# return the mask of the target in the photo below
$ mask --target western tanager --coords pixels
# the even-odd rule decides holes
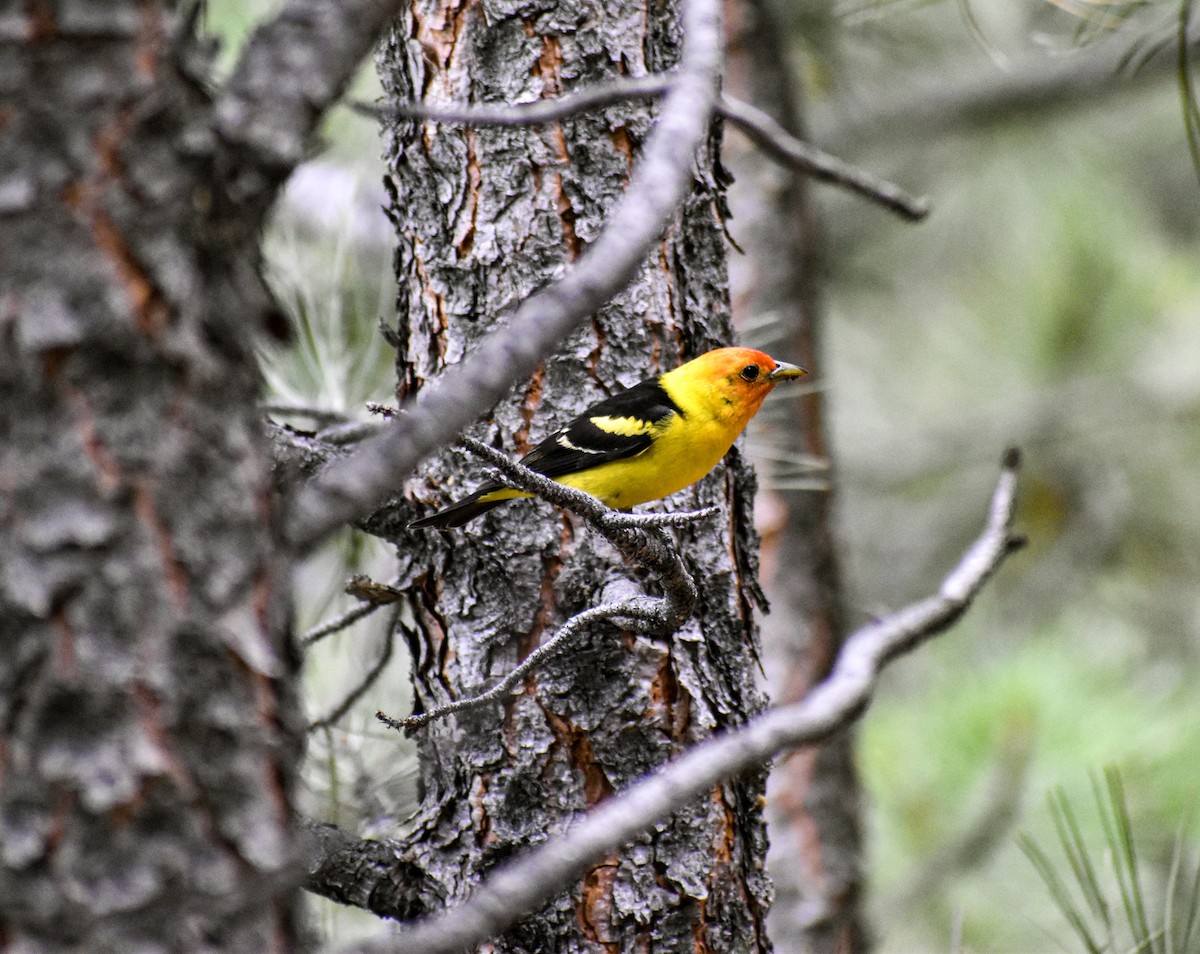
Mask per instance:
[[[746,348],[721,348],[706,353],[670,371],[645,380],[598,403],[541,442],[521,460],[524,465],[563,484],[583,490],[613,508],[624,509],[669,495],[699,480],[719,462],[779,381],[804,375],[804,369],[774,360],[763,352]],[[437,512],[412,523],[412,527],[456,528],[504,501],[531,495],[490,481],[466,497]]]

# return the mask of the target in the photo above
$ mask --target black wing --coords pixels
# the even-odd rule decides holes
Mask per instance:
[[[657,378],[650,378],[599,402],[567,425],[554,432],[520,461],[535,471],[552,478],[634,456],[646,450],[652,444],[654,426],[672,415],[683,416],[683,412],[662,387]]]

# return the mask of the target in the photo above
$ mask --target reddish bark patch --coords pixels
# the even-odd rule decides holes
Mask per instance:
[[[582,884],[582,890],[576,905],[576,913],[581,929],[588,940],[615,954],[620,948],[612,923],[613,900],[612,891],[617,878],[618,868],[616,856],[610,856],[587,872]]]
[[[474,0],[466,0],[460,3],[451,2],[435,7],[428,15],[422,16],[417,6],[413,4],[413,37],[420,43],[423,53],[430,63],[444,70],[452,60],[465,23],[465,16]]]
[[[699,917],[692,928],[693,954],[713,954],[707,940],[707,932],[708,924],[706,908],[706,902],[702,899],[699,903]]]
[[[102,198],[107,189],[119,186],[124,173],[121,146],[129,136],[135,120],[134,109],[128,108],[120,111],[99,130],[93,143],[98,172],[90,178],[74,182],[67,186],[62,197],[65,204],[89,223],[95,245],[111,263],[132,308],[135,327],[144,337],[155,339],[165,327],[170,317],[170,310],[151,277],[138,259],[119,226],[104,208]]]
[[[120,229],[108,214],[95,208],[91,216],[93,235],[97,245],[115,267],[119,278],[132,306],[135,326],[143,336],[154,340],[165,328],[169,319],[169,308],[126,241]]]
[[[156,543],[163,571],[163,580],[179,613],[186,612],[189,600],[189,586],[185,569],[176,556],[169,529],[159,517],[153,491],[145,481],[137,481],[134,490],[134,509],[138,519],[149,532]]]
[[[583,790],[588,807],[592,807],[613,792],[613,787],[606,774],[596,759],[589,736],[582,730],[563,717],[548,710],[544,710],[549,725],[559,745],[569,753],[571,763],[581,774],[583,781]]]
[[[539,605],[529,630],[518,642],[518,661],[523,661],[541,642],[557,603],[554,587],[556,581],[564,565],[565,549],[569,542],[569,537],[565,530],[560,532],[560,549],[558,553],[547,558],[543,563],[542,579],[539,591]],[[536,678],[532,673],[529,680]]]
[[[523,455],[531,449],[530,434],[533,420],[541,402],[543,391],[545,368],[540,365],[535,371],[526,388],[520,411],[523,424],[514,434],[513,438],[516,449]]]
[[[718,784],[712,791],[711,799],[721,813],[722,822],[714,846],[714,860],[719,865],[728,865],[732,860],[737,841],[737,832],[738,824],[737,819],[726,798],[723,784]]]
[[[417,247],[414,242],[413,251],[413,265],[418,277],[422,297],[431,305],[431,313],[435,318],[435,326],[431,337],[436,346],[438,362],[445,362],[448,323],[444,298],[434,287],[424,262],[417,252]]]
[[[467,164],[466,168],[468,187],[469,222],[460,240],[454,246],[462,257],[467,257],[472,249],[476,226],[481,176],[476,149],[477,134],[473,130],[466,130]]]
[[[562,48],[558,37],[547,35],[543,39],[541,52],[537,61],[532,70],[532,74],[543,79],[545,85],[543,91],[543,99],[548,95],[559,95],[562,91],[560,75],[563,64]]]
[[[265,791],[270,795],[279,823],[285,826],[291,817],[291,800],[289,794],[290,787],[283,765],[273,750],[271,754],[261,762]],[[278,689],[276,680],[257,672],[248,672],[255,693],[255,707],[259,724],[269,731],[269,736],[277,736],[280,728]]]
[[[491,773],[483,772],[477,779],[468,796],[468,802],[477,844],[484,845],[497,840],[490,825],[490,816],[486,807],[486,795],[489,789]]]
[[[48,43],[58,38],[58,28],[54,13],[54,8],[50,0],[26,0],[26,12],[28,28],[27,37],[30,44]]]
[[[632,172],[634,153],[634,148],[632,140],[629,135],[627,128],[622,125],[611,131],[610,137],[616,149],[624,155],[626,159],[627,169]]]
[[[155,691],[142,682],[135,682],[132,689],[134,703],[140,729],[156,748],[165,763],[167,775],[188,800],[196,798],[198,788],[188,772],[183,761],[177,755],[172,744],[171,734],[164,725],[161,700]]]
[[[141,20],[137,37],[134,60],[136,73],[143,78],[154,79],[157,75],[165,38],[165,33],[159,5],[152,3],[143,3],[141,9]]]
[[[73,388],[71,394],[76,410],[75,425],[85,454],[92,463],[97,473],[97,484],[102,494],[108,498],[121,484],[121,472],[116,460],[100,438],[96,430],[95,417],[88,397],[84,392]]]

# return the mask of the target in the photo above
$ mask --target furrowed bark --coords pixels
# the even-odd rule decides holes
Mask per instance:
[[[694,490],[675,498],[676,508],[720,504],[729,516],[678,533],[702,591],[699,615],[675,635],[651,638],[599,625],[579,650],[542,668],[512,701],[458,714],[419,730],[425,799],[404,854],[425,873],[430,910],[462,900],[485,872],[692,743],[759,710],[747,649],[754,641],[749,474],[737,454]],[[468,353],[520,303],[594,242],[629,178],[656,107],[627,102],[536,129],[460,129],[429,122],[399,121],[386,138],[393,217],[398,227],[398,391],[403,400]],[[545,504],[522,500],[489,513],[462,531],[445,534],[402,529],[419,510],[404,504],[378,514],[369,527],[396,543],[412,618],[410,643],[419,705],[428,708],[463,696],[503,674],[573,614],[601,602],[607,584],[629,573],[598,538]],[[762,774],[716,787],[639,843],[594,865],[580,883],[499,939],[498,951],[636,950],[653,942],[655,951],[754,951],[768,949],[763,926],[768,888],[759,863],[765,848],[759,808]],[[385,44],[380,67],[389,96],[400,100],[514,102],[552,95],[620,73],[642,75],[675,67],[681,42],[675,5],[548,3],[532,6],[439,2],[412,3]],[[525,451],[554,427],[612,390],[730,340],[723,237],[721,172],[710,149],[697,156],[696,183],[677,224],[653,249],[633,282],[471,433],[504,446]],[[423,466],[407,486],[407,497],[435,506],[470,488],[480,476],[478,465],[447,453]]]
[[[222,192],[225,170],[215,168],[206,62],[187,25],[166,4],[114,0],[106,4],[8,4],[0,17],[0,74],[5,78],[0,183],[0,651],[0,946],[27,951],[125,952],[154,950],[289,951],[299,947],[289,830],[300,726],[291,687],[296,665],[289,643],[289,565],[278,553],[268,454],[258,414],[253,335],[273,313],[255,269],[258,221],[246,220]]]

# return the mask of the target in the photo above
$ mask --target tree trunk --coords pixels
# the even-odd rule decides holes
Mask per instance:
[[[722,514],[678,536],[701,591],[698,615],[674,635],[651,637],[601,625],[527,681],[523,694],[506,702],[445,719],[419,730],[425,795],[406,859],[427,872],[430,908],[463,898],[486,870],[697,741],[759,710],[749,654],[755,643],[756,543],[749,519],[754,480],[736,452],[697,487],[673,498],[674,508],[720,503]],[[388,185],[398,232],[398,393],[407,397],[503,322],[508,311],[576,257],[598,234],[630,175],[654,109],[632,102],[533,129],[462,129],[434,123],[401,122],[387,135]],[[537,501],[519,501],[496,509],[460,532],[403,531],[416,510],[404,506],[372,526],[397,544],[403,583],[411,594],[408,626],[418,704],[425,709],[468,694],[500,677],[576,612],[597,604],[613,581],[640,577],[579,521]],[[504,951],[757,951],[770,949],[763,929],[769,889],[762,872],[765,843],[759,803],[764,779],[760,774],[725,785],[593,868],[581,883],[498,941]],[[380,66],[389,97],[437,102],[525,102],[620,74],[641,75],[673,67],[680,43],[675,6],[625,3],[460,4],[438,0],[412,4],[385,45]],[[721,175],[714,146],[697,160],[696,186],[677,224],[651,253],[636,280],[473,433],[521,452],[595,400],[730,339]],[[482,466],[445,454],[407,484],[409,499],[440,506],[480,482]]]
[[[771,935],[780,954],[849,954],[869,949],[862,909],[862,844],[859,784],[853,758],[853,732],[847,729],[819,746],[792,752],[777,763],[769,780],[770,870],[778,894],[771,915]],[[773,610],[763,629],[776,703],[796,701],[827,675],[846,637],[834,524],[834,471],[831,460],[827,492],[784,490],[772,493],[777,502],[764,552],[769,555],[765,585]],[[736,221],[736,234],[747,250],[745,290],[736,298],[749,314],[776,314],[780,340],[787,341],[787,356],[807,368],[819,382],[823,374],[820,279],[821,229],[807,180],[780,170],[760,154],[736,167],[743,189],[753,194]],[[730,85],[776,118],[790,132],[803,135],[803,87],[790,67],[782,42],[786,35],[772,0],[748,0],[734,7],[740,19],[731,25]],[[830,461],[823,391],[785,398],[787,446],[795,452]]]
[[[298,753],[287,608],[289,565],[275,554],[275,512],[259,419],[252,337],[271,312],[257,275],[256,221],[223,191],[222,170],[214,167],[206,68],[188,24],[161,4],[114,0],[107,4],[7,3],[0,15],[0,73],[5,79],[0,174],[0,508],[0,946],[25,951],[288,951],[298,947],[289,853],[290,802]]]

